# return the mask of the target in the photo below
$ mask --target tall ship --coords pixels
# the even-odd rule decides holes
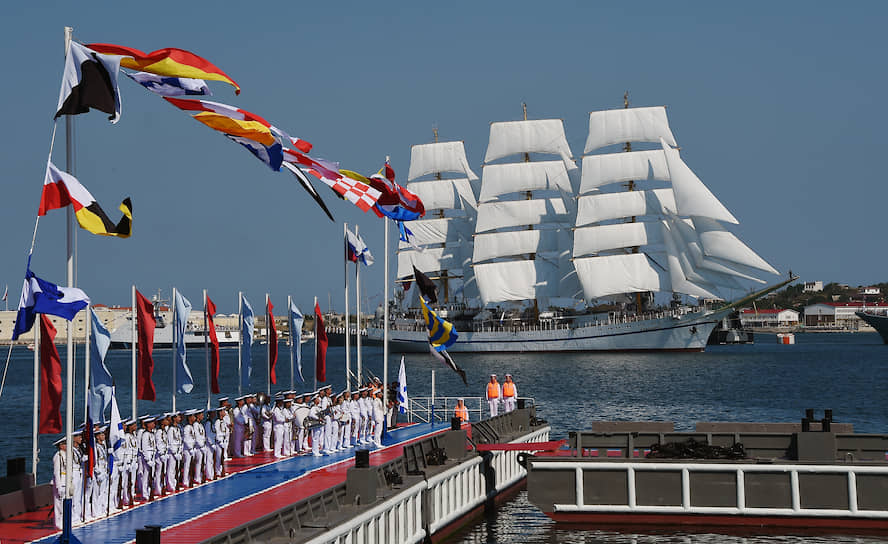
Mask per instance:
[[[437,216],[408,224],[418,235],[417,247],[400,246],[397,278],[407,287],[396,302],[388,339],[395,351],[428,351],[427,334],[417,309],[418,288],[411,286],[414,265],[439,285],[439,309],[459,330],[459,341],[448,350],[458,352],[585,351],[702,351],[717,324],[737,307],[793,281],[794,277],[767,287],[759,276],[779,273],[724,226],[739,222],[682,160],[663,107],[630,107],[624,96],[624,108],[592,112],[581,167],[576,165],[560,119],[527,120],[526,107],[523,120],[493,123],[477,193],[461,142],[427,144],[413,147],[408,185]],[[370,338],[382,338],[382,327],[369,329]],[[448,179],[447,172],[462,176]]]
[[[864,311],[855,312],[855,315],[874,328],[879,334],[885,344],[888,344],[888,314],[882,312]]]

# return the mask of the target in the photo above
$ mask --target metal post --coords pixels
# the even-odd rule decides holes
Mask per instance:
[[[288,326],[289,335],[290,355],[290,391],[295,390],[295,378],[294,374],[295,370],[294,353],[296,347],[294,343],[293,330],[289,329],[292,322],[291,316],[292,300],[292,296],[288,295],[287,304]]]
[[[269,310],[269,294],[266,293],[265,305],[266,315],[265,313],[266,329],[266,340],[267,370],[266,375],[267,395],[270,396],[270,389],[271,359],[272,348],[271,343],[272,341],[270,333],[272,325],[271,313]]]
[[[345,374],[346,386],[346,390],[350,391],[350,385],[351,381],[349,376],[350,372],[350,359],[351,353],[349,317],[349,283],[348,258],[343,260],[344,268],[344,281],[345,297],[344,301],[345,307],[344,319],[345,323],[345,366],[346,370]],[[344,249],[347,257],[348,253],[347,244],[348,246],[348,234],[347,223],[343,223],[344,230],[343,237],[343,241],[346,246]]]
[[[131,302],[132,306],[131,311],[131,355],[132,397],[132,420],[138,419],[137,408],[137,323],[136,300],[136,288],[134,284],[131,289]]]
[[[39,397],[39,389],[40,385],[39,381],[40,353],[40,324],[39,322],[34,325],[34,368],[33,372],[34,378],[33,403],[32,418],[33,431],[32,452],[32,472],[34,476],[34,482],[36,486],[37,480],[38,450],[38,441],[39,419],[38,415]]]
[[[362,369],[362,361],[361,314],[361,295],[360,272],[360,263],[355,262],[356,284],[356,327],[357,365],[357,375],[359,380],[360,380]],[[357,237],[359,229],[358,225],[355,225],[355,234]]]
[[[384,343],[383,366],[383,406],[387,408],[388,394],[388,369],[389,347],[389,222],[387,219],[384,223],[384,250],[385,254],[384,265],[384,313],[383,317],[384,321]]]
[[[204,317],[204,327],[205,349],[205,361],[207,390],[207,406],[209,409],[211,400],[210,367],[209,344],[209,327],[207,297],[207,292],[205,288],[203,291]]]
[[[240,341],[238,347],[238,396],[242,396],[242,355],[244,343],[243,332],[244,334],[243,307],[243,295],[240,290],[238,293],[238,314],[239,332]]]
[[[171,313],[172,339],[171,347],[172,357],[172,412],[176,412],[177,368],[177,359],[178,355],[177,338],[178,329],[177,320],[176,300],[177,290],[174,286],[172,289]]]
[[[87,305],[85,309],[86,322],[85,327],[86,334],[85,339],[85,354],[84,377],[84,417],[85,419],[88,408],[89,400],[89,393],[91,374],[90,347],[90,331],[91,319],[89,319],[91,306]],[[92,414],[94,421],[94,423],[98,421],[104,422],[104,412],[102,412],[101,417],[97,419],[96,414]]]
[[[314,391],[317,391],[317,376],[318,354],[318,339],[319,325],[317,316],[316,314],[314,321],[315,336],[314,334],[315,342],[315,361],[314,384]],[[317,298],[315,295],[313,310],[318,308]]]
[[[67,324],[67,348],[66,352],[67,366],[66,378],[67,382],[66,401],[66,468],[66,480],[65,507],[69,512],[72,506],[73,490],[73,445],[72,441],[73,427],[73,395],[74,391],[73,330],[70,320]],[[67,246],[66,265],[67,287],[74,287],[74,232],[72,227],[74,216],[72,205],[66,208]],[[74,124],[73,117],[69,115],[66,118],[66,168],[69,174],[74,175]],[[65,27],[65,51],[67,60],[73,35],[73,27]],[[67,523],[63,535],[66,541],[71,536],[70,525]]]

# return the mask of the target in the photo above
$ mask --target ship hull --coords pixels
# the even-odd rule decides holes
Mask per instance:
[[[130,328],[126,327],[122,327],[111,332],[111,342],[110,349],[127,349],[131,348],[132,342],[132,332]],[[155,328],[154,341],[154,349],[164,349],[172,347],[172,327]],[[220,347],[237,347],[240,342],[240,335],[239,331],[235,331],[217,330],[216,332]],[[184,338],[187,347],[202,347],[206,344],[205,335],[202,331],[196,332],[192,331],[186,331]]]
[[[885,344],[888,344],[888,316],[874,314],[866,312],[855,312],[856,315],[863,320],[877,331]]]
[[[598,324],[584,327],[528,330],[486,330],[471,332],[459,331],[459,341],[449,348],[449,352],[499,353],[520,352],[659,352],[667,351],[699,352],[704,350],[710,334],[723,316],[722,312],[696,312],[679,318],[673,317],[635,321]],[[427,331],[417,327],[417,331],[389,330],[389,345],[391,350],[401,352],[429,352]],[[369,339],[382,341],[383,329],[372,328],[368,332]]]

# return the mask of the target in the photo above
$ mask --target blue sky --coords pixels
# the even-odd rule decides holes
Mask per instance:
[[[782,272],[790,268],[804,279],[864,284],[884,281],[888,256],[881,246],[886,191],[881,168],[887,113],[882,105],[886,84],[884,27],[888,3],[765,2],[723,3],[462,2],[412,3],[291,2],[252,4],[221,1],[213,3],[105,3],[19,2],[6,6],[0,43],[7,54],[2,100],[7,129],[0,151],[0,252],[0,287],[9,283],[13,307],[17,299],[38,203],[63,65],[63,26],[73,26],[78,41],[115,43],[149,51],[165,47],[185,48],[208,58],[239,82],[244,92],[237,98],[227,85],[211,84],[215,99],[255,112],[315,145],[314,155],[340,161],[343,167],[368,173],[378,170],[387,154],[405,183],[411,144],[431,142],[436,126],[442,139],[464,139],[470,163],[479,175],[490,122],[518,119],[525,101],[531,118],[563,118],[574,156],[581,156],[590,111],[619,107],[627,89],[634,105],[666,105],[684,159],[741,222],[734,232]],[[79,284],[97,303],[128,304],[131,283],[147,295],[176,286],[195,302],[206,287],[222,312],[236,312],[236,292],[243,290],[256,306],[267,291],[281,308],[288,294],[307,310],[313,296],[342,306],[342,222],[357,223],[378,261],[365,275],[364,293],[379,302],[382,290],[382,221],[341,200],[317,183],[337,221],[332,224],[287,173],[273,173],[244,151],[131,82],[122,81],[123,119],[114,127],[99,112],[76,117],[76,174],[110,214],[125,196],[133,197],[135,234],[129,240],[105,239],[79,231]],[[41,220],[32,269],[44,278],[64,284],[64,212],[54,212]],[[62,122],[53,155],[56,165],[65,166]]]

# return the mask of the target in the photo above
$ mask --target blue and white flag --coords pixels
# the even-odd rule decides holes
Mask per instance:
[[[408,410],[408,401],[406,377],[405,366],[405,357],[402,355],[399,372],[398,383],[398,391],[399,413],[406,414]]]
[[[413,248],[421,252],[425,250],[416,243],[414,233],[406,226],[404,221],[395,221],[399,231],[399,240],[408,244]]]
[[[301,338],[302,328],[304,321],[304,316],[296,305],[292,301],[289,310],[289,317],[290,345],[291,355],[296,364],[298,371],[298,375],[301,383],[305,383],[302,371],[301,344]]]
[[[71,321],[79,311],[88,306],[90,301],[88,296],[82,290],[75,288],[63,288],[37,277],[32,273],[28,266],[26,273],[14,329],[11,340],[17,340],[20,335],[31,330],[38,313],[54,315]]]
[[[192,308],[192,304],[183,296],[177,291],[174,299],[176,318],[174,325],[176,334],[176,344],[174,352],[176,375],[176,389],[178,393],[190,393],[193,389],[194,383],[192,375],[186,361],[186,354],[185,335],[187,324]]]
[[[102,324],[92,307],[90,311],[91,316],[90,359],[89,407],[90,413],[95,415],[95,421],[102,424],[106,423],[105,413],[112,400],[113,392],[113,382],[112,377],[104,361],[111,342],[110,334]]]
[[[252,368],[251,357],[251,351],[254,332],[254,315],[251,306],[242,294],[242,310],[241,321],[242,319],[240,350],[241,348],[241,360],[242,362],[240,379],[242,388],[249,388]]]
[[[123,454],[123,447],[125,443],[125,438],[123,422],[120,416],[119,410],[114,389],[112,387],[111,404],[111,415],[109,433],[109,439],[110,449],[108,457],[109,467],[109,475],[113,473],[113,466],[115,459],[122,460]]]
[[[347,228],[346,229],[347,258],[353,262],[361,262],[368,267],[374,263],[374,259],[368,248],[363,240],[360,236],[355,234]]]
[[[205,80],[190,78],[164,76],[143,72],[132,72],[122,71],[126,76],[140,84],[147,89],[161,96],[211,96],[212,94]]]

